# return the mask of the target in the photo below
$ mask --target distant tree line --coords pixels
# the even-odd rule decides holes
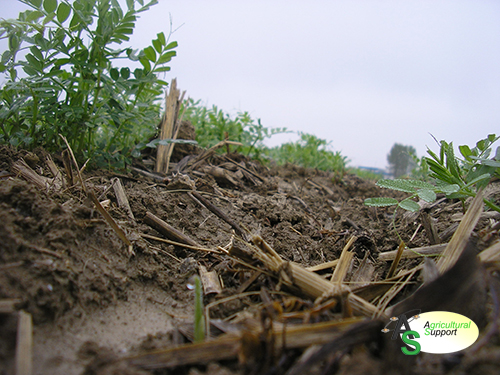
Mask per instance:
[[[387,157],[387,160],[389,164],[389,171],[392,176],[396,178],[410,174],[413,168],[415,168],[416,164],[413,159],[412,155],[416,155],[416,151],[414,147],[395,143],[391,149]]]

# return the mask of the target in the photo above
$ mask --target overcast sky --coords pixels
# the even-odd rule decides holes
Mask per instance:
[[[170,13],[174,28],[181,26],[170,38],[179,42],[178,55],[171,63],[172,71],[165,76],[166,80],[177,77],[179,87],[189,96],[210,106],[214,104],[232,114],[245,110],[268,127],[286,127],[290,130],[306,132],[331,141],[332,150],[339,151],[350,159],[350,166],[386,167],[388,154],[394,142],[414,146],[419,156],[425,155],[427,146],[436,151],[437,147],[429,132],[439,139],[470,145],[492,133],[500,134],[500,1],[419,0],[377,1],[373,0],[315,1],[159,0],[159,4],[141,15],[130,43],[135,48],[145,48],[160,30],[168,34]],[[0,0],[2,18],[16,17],[21,5],[14,0]],[[270,145],[298,138],[292,134],[275,137]]]

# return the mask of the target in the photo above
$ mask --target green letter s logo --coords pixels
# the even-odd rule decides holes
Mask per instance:
[[[415,349],[411,351],[412,350],[408,350],[405,346],[401,347],[402,352],[406,355],[415,355],[419,353],[421,349],[421,348],[420,344],[416,341],[407,337],[412,334],[415,338],[420,338],[420,336],[418,332],[414,331],[405,331],[402,336],[402,339],[404,343],[415,347]]]

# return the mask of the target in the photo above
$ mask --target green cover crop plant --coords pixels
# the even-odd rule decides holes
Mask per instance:
[[[475,197],[478,190],[487,186],[494,177],[500,177],[500,147],[496,148],[495,154],[492,158],[492,146],[500,137],[490,133],[488,137],[477,142],[474,148],[464,145],[459,147],[462,159],[455,156],[453,144],[445,141],[440,142],[440,150],[439,155],[428,149],[429,157],[424,157],[423,161],[429,167],[429,182],[409,179],[381,180],[377,182],[377,186],[410,193],[409,197],[401,201],[389,197],[369,198],[365,200],[365,205],[378,207],[385,206],[396,206],[411,211],[416,211],[421,207],[414,199],[419,198],[427,202],[432,202],[436,200],[436,193],[443,193],[447,198],[464,200],[469,197]],[[500,206],[484,198],[484,203],[493,210],[500,212]]]
[[[133,32],[138,15],[157,3],[157,1],[127,0],[125,10],[117,0],[19,0],[31,8],[19,14],[18,19],[0,20],[0,37],[8,40],[8,49],[0,55],[0,69],[8,79],[0,89],[0,142],[30,148],[41,146],[50,151],[60,150],[62,146],[59,134],[64,135],[77,156],[121,166],[131,155],[138,143],[154,134],[160,115],[160,104],[161,94],[167,83],[158,78],[158,73],[165,72],[170,69],[166,64],[176,55],[177,42],[170,42],[163,32],[159,33],[151,45],[139,51],[121,46]],[[134,69],[114,66],[117,60],[124,60],[139,66]]]
[[[262,125],[260,119],[253,120],[248,112],[240,112],[235,116],[231,116],[220,109],[215,105],[209,108],[201,104],[199,100],[195,102],[193,99],[189,99],[184,102],[184,119],[189,120],[195,128],[198,144],[203,147],[211,147],[227,138],[232,141],[238,141],[244,145],[237,150],[248,156],[260,159],[265,152],[266,148],[262,141],[275,135],[287,132],[286,128],[267,128]]]

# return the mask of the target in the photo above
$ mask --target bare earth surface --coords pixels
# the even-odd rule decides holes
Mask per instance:
[[[405,197],[397,193],[380,190],[375,184],[347,174],[339,181],[332,174],[293,166],[265,167],[240,155],[214,156],[194,168],[163,181],[132,172],[117,174],[105,171],[84,171],[82,178],[133,243],[133,254],[86,196],[79,183],[59,189],[47,185],[46,189],[27,181],[15,171],[14,163],[24,160],[38,175],[53,178],[46,162],[47,155],[42,149],[34,153],[2,147],[0,153],[0,300],[17,299],[14,309],[29,312],[34,322],[33,345],[33,374],[241,374],[246,373],[285,374],[306,348],[266,357],[266,365],[255,359],[245,362],[244,356],[227,360],[156,370],[132,366],[116,359],[154,349],[169,348],[189,342],[194,310],[194,294],[188,287],[201,266],[216,272],[222,282],[222,293],[205,295],[205,304],[245,292],[280,291],[295,297],[296,305],[291,306],[286,298],[276,297],[277,321],[281,312],[312,312],[314,301],[280,284],[280,279],[248,268],[222,252],[217,254],[168,244],[144,236],[166,237],[145,222],[146,212],[153,214],[189,237],[202,247],[214,250],[238,242],[232,227],[189,194],[194,189],[249,233],[259,235],[285,260],[307,267],[338,259],[349,238],[356,236],[351,248],[355,255],[344,281],[356,286],[357,272],[363,260],[369,263],[368,281],[384,280],[392,263],[378,255],[397,249],[400,241],[392,225],[393,208],[372,208],[362,205],[365,198],[383,196]],[[498,322],[498,303],[492,297],[496,289],[489,287],[482,335],[489,335],[473,355],[454,358],[452,365],[435,358],[401,369],[401,373],[472,374],[500,372],[500,346],[497,327],[490,323]],[[385,351],[356,348],[342,354],[328,373],[377,373],[383,369]],[[258,322],[263,306],[257,292],[219,304],[211,310],[211,318],[243,322],[245,316]],[[461,202],[443,200],[425,210],[437,231],[439,242],[448,242],[463,214]],[[14,373],[17,314],[0,312],[0,374]],[[400,236],[410,248],[431,246],[431,235],[423,228],[422,212],[413,214],[397,214],[396,225]],[[476,253],[499,240],[499,217],[483,215],[472,236]],[[118,177],[123,184],[134,218],[118,206],[111,180]],[[325,309],[307,322],[327,321],[352,314],[339,304],[331,310]],[[389,305],[394,304],[414,292],[423,280],[418,272]],[[422,263],[423,258],[401,260],[397,270],[410,269]],[[487,272],[489,284],[499,286],[496,267]],[[329,279],[332,273],[331,267],[319,272]],[[54,155],[57,167],[64,172],[63,163]],[[470,301],[464,296],[457,303],[467,306]],[[492,195],[499,205],[498,191]]]

